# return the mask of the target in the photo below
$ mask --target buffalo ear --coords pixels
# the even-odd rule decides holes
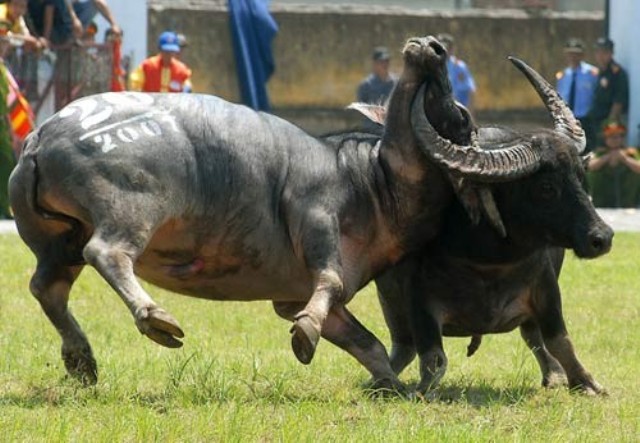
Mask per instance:
[[[380,125],[384,125],[387,113],[387,107],[380,105],[376,105],[357,102],[349,105],[346,109],[352,109],[358,111],[370,120]]]
[[[483,216],[487,221],[497,232],[502,238],[506,238],[507,234],[490,187],[486,185],[473,183],[463,178],[454,177],[450,175],[450,178],[457,197],[465,209],[473,224],[477,225]]]
[[[499,212],[492,192],[490,188],[486,186],[481,186],[477,188],[477,190],[480,197],[482,211],[487,220],[494,229],[499,233],[502,238],[506,238],[507,234],[501,216]]]

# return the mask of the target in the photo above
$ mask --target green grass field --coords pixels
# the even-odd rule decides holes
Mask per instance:
[[[269,303],[223,303],[182,297],[147,286],[154,299],[179,320],[185,332],[184,348],[176,350],[164,349],[139,334],[126,307],[92,268],[86,268],[72,291],[71,307],[91,342],[99,367],[99,383],[87,389],[66,378],[60,355],[60,339],[27,288],[36,261],[16,235],[0,235],[1,276],[0,313],[0,441],[148,442],[345,441],[405,442],[444,441],[635,442],[640,440],[640,294],[640,234],[617,234],[611,254],[594,261],[578,261],[570,253],[561,278],[566,321],[580,359],[611,395],[593,398],[559,389],[547,390],[541,387],[538,366],[517,332],[486,337],[479,351],[471,358],[465,357],[467,339],[445,339],[450,367],[440,386],[438,400],[415,402],[399,399],[371,398],[364,388],[369,376],[353,358],[326,342],[322,342],[310,367],[299,364],[289,348],[289,325],[275,315]],[[368,286],[350,305],[360,320],[388,345],[389,339],[377,302],[373,285]],[[403,381],[414,384],[419,378],[415,362],[402,376]]]

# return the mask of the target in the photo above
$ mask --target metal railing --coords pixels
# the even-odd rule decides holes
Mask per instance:
[[[75,44],[56,47],[39,52],[29,51],[21,47],[15,47],[5,57],[5,63],[8,69],[12,72],[25,96],[30,103],[39,120],[47,117],[60,109],[70,102],[81,97],[110,90],[113,72],[113,50],[111,44],[91,44]]]

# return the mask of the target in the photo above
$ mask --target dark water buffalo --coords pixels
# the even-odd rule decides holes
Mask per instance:
[[[580,363],[575,353],[564,323],[558,279],[564,256],[564,248],[573,249],[579,258],[597,257],[609,251],[613,233],[596,213],[583,187],[584,169],[580,155],[584,146],[584,134],[568,108],[544,79],[522,62],[513,60],[517,67],[524,72],[544,101],[555,123],[555,129],[521,133],[498,128],[481,129],[479,135],[481,147],[498,150],[518,144],[525,147],[528,163],[517,177],[491,185],[497,209],[502,218],[502,233],[483,221],[473,224],[459,203],[455,203],[448,209],[440,236],[424,248],[422,253],[407,259],[376,279],[379,296],[392,339],[391,364],[398,374],[419,354],[421,379],[417,390],[424,392],[435,385],[445,372],[447,364],[441,336],[473,336],[468,355],[477,349],[482,334],[506,332],[519,327],[523,338],[538,360],[545,386],[556,385],[568,379],[569,386],[590,393],[602,393],[603,389]]]
[[[292,321],[292,347],[299,361],[310,363],[320,335],[356,357],[382,385],[398,386],[383,345],[353,317],[344,305],[375,275],[433,237],[441,227],[441,211],[452,197],[452,188],[439,166],[429,160],[425,149],[432,141],[417,142],[410,125],[411,104],[421,83],[427,84],[422,111],[438,130],[446,127],[470,140],[470,116],[453,102],[446,70],[446,51],[434,38],[411,38],[403,49],[404,69],[398,86],[391,97],[383,138],[354,134],[319,139],[278,118],[208,96],[124,93],[95,95],[72,103],[39,127],[28,139],[18,165],[10,179],[10,197],[19,234],[37,257],[37,267],[29,287],[62,338],[62,356],[68,373],[90,383],[97,381],[97,368],[89,343],[67,306],[70,289],[85,264],[91,264],[126,303],[140,332],[164,346],[179,347],[184,333],[175,319],[152,300],[135,277],[181,294],[216,300],[272,300],[277,314]]]

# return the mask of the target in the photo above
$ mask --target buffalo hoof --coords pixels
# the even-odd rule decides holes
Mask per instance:
[[[551,372],[544,376],[542,383],[543,387],[553,389],[565,386],[568,384],[567,378],[564,372]]]
[[[372,380],[368,388],[372,397],[381,398],[387,398],[408,397],[407,391],[404,385],[396,378],[393,379],[385,378],[383,379]]]
[[[304,364],[308,364],[312,361],[320,336],[319,328],[315,326],[310,316],[307,313],[297,316],[290,331],[292,333],[291,342],[292,348],[295,355],[300,362]]]
[[[137,321],[137,325],[140,331],[149,338],[159,344],[169,348],[179,348],[184,344],[176,338],[183,338],[184,334],[177,321],[169,314],[161,308],[155,306],[148,309],[146,315]]]
[[[607,396],[608,394],[605,388],[602,387],[599,383],[594,380],[587,380],[581,382],[577,384],[571,384],[570,388],[573,391],[579,392],[588,396],[597,396],[595,395]]]
[[[97,372],[97,364],[93,356],[90,348],[73,352],[63,350],[62,354],[62,358],[66,368],[68,375],[79,381],[86,386],[95,385],[98,379]]]

